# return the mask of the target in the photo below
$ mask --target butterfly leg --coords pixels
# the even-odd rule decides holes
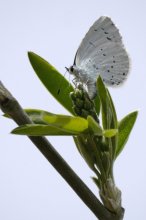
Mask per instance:
[[[74,83],[75,89],[77,86],[77,79],[75,77],[72,81],[73,85]]]

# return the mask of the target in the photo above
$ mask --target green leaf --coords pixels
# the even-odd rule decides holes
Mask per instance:
[[[110,108],[111,112],[111,123],[110,127],[114,128],[118,128],[118,122],[115,108],[110,94],[107,88],[107,94]]]
[[[107,91],[103,82],[102,81],[101,77],[99,76],[97,80],[97,92],[98,92],[101,104],[102,116],[102,120],[103,128],[105,129],[109,129],[108,122],[108,116],[107,118],[108,114],[108,110],[107,99]]]
[[[41,135],[77,135],[82,133],[86,133],[88,130],[88,123],[86,119],[79,117],[75,117],[64,115],[59,115],[53,114],[49,112],[41,110],[35,109],[25,109],[25,112],[29,115],[30,119],[36,124],[32,124],[21,126],[13,130],[12,133],[15,134],[31,135],[36,136]]]
[[[116,130],[118,129],[118,122],[115,108],[110,94],[107,88],[107,94],[108,100],[110,111],[110,128],[112,128]],[[118,131],[112,138],[111,136],[112,150],[113,148],[112,157],[115,158],[116,151],[118,142]]]
[[[94,162],[95,158],[94,160],[94,155],[91,148],[86,142],[86,138],[85,138],[81,136],[75,136],[73,137],[76,145],[79,152],[86,162],[91,169],[93,170],[95,169],[94,166],[95,160]]]
[[[114,105],[112,99],[108,90],[105,86],[100,76],[99,75],[97,82],[97,90],[99,94],[99,97],[101,102],[102,118],[102,122],[104,130],[114,129],[118,129],[118,124],[117,117]],[[107,144],[111,150],[111,155],[114,159],[117,146],[117,135],[114,135],[111,139],[109,138],[106,140]]]
[[[98,116],[100,112],[100,99],[98,94],[97,92],[96,98],[93,100],[95,105],[95,109]]]
[[[36,54],[32,52],[28,52],[28,56],[31,64],[34,70],[41,81],[47,89],[54,97],[59,102],[72,114],[74,114],[73,110],[72,109],[72,102],[69,96],[70,92],[74,91],[73,90],[73,88],[67,80],[50,64],[45,60]]]
[[[32,124],[28,124],[23,126],[18,127],[11,131],[13,132],[10,133],[20,135],[37,136],[45,136],[62,135],[66,136],[70,135],[70,136],[79,134],[79,132],[74,131],[70,131],[53,126],[48,125]]]
[[[33,109],[25,109],[25,111],[29,116],[32,121],[37,124],[42,124],[54,126],[70,131],[83,132],[87,130],[88,128],[88,124],[87,120],[81,117],[76,117],[65,115],[53,114],[49,112],[43,110]]]
[[[115,109],[112,99],[108,90],[105,86],[100,76],[99,75],[97,82],[97,90],[99,94],[100,102],[101,100],[102,114],[102,119],[103,127],[104,129],[117,128],[118,126],[117,118]]]
[[[104,129],[103,134],[106,138],[110,138],[115,136],[116,134],[117,136],[118,130],[119,129],[107,129],[109,130],[105,130]]]
[[[102,128],[100,126],[93,118],[94,117],[88,116],[87,119],[89,127],[89,128],[92,132],[94,135],[102,136],[103,132],[102,133]]]
[[[124,147],[128,139],[134,125],[138,114],[138,112],[136,111],[133,112],[124,117],[119,123],[118,128],[119,132],[118,133],[118,144],[117,146],[115,158],[120,154]]]

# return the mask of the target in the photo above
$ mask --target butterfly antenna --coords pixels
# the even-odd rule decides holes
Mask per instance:
[[[66,71],[70,72],[69,71],[69,68],[67,67],[65,67]]]

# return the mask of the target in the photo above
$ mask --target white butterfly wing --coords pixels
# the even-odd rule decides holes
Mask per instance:
[[[106,17],[100,17],[91,27],[88,32],[85,36],[80,45],[77,51],[75,59],[75,65],[80,68],[84,70],[87,74],[90,80],[95,82],[99,73],[107,85],[117,85],[121,83],[126,77],[129,70],[129,59],[126,50],[124,49],[120,33],[116,26],[113,23],[110,18]]]

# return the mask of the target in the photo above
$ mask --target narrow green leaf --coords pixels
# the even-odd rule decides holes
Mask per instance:
[[[105,130],[104,129],[103,134],[106,138],[110,138],[115,136],[116,134],[117,136],[118,130],[119,129],[107,129],[109,130]]]
[[[97,92],[96,98],[94,99],[95,109],[98,116],[100,113],[100,101],[99,94]]]
[[[105,86],[100,76],[99,75],[97,82],[97,91],[98,91],[101,103],[102,115],[102,122],[104,130],[113,129],[117,129],[118,127],[117,117],[114,105],[112,99],[108,90]],[[116,157],[115,156],[115,152],[117,147],[117,135],[112,136],[110,140],[109,138],[106,140],[108,145],[111,150],[112,147],[111,154],[112,158]]]
[[[59,128],[65,129],[78,132],[83,132],[88,129],[88,124],[87,120],[81,117],[76,116],[76,117],[65,115],[53,114],[49,112],[43,110],[33,109],[25,109],[25,111],[29,116],[32,121],[37,124],[44,124],[58,127]]]
[[[131,113],[124,117],[119,123],[118,130],[119,130],[118,135],[118,146],[117,146],[115,158],[120,154],[124,147],[128,139],[134,125],[137,117],[138,113],[139,112],[135,111]]]
[[[113,101],[109,92],[107,88],[107,97],[108,95],[109,104],[111,111],[112,117],[111,122],[111,126],[110,127],[114,128],[118,128],[118,122],[115,108],[113,102]]]
[[[100,76],[99,75],[97,82],[97,92],[99,93],[99,97],[101,102],[102,112],[102,117],[103,127],[104,129],[117,128],[118,124],[117,122],[117,118],[115,109],[112,99],[108,90],[105,86]]]
[[[103,82],[100,76],[99,76],[97,80],[97,92],[98,92],[101,104],[102,116],[102,120],[103,128],[105,129],[109,129],[110,127],[108,125],[108,112],[107,97],[107,91]]]
[[[89,146],[87,144],[85,140],[86,139],[80,136],[74,136],[74,140],[76,145],[79,152],[86,162],[91,169],[94,170],[94,163],[95,163],[94,159],[94,155],[91,149],[91,147],[89,151]]]
[[[34,70],[41,81],[47,89],[54,97],[59,102],[72,114],[74,114],[73,110],[72,109],[72,102],[69,96],[70,92],[74,91],[73,90],[73,88],[67,80],[50,64],[45,60],[36,54],[32,52],[28,52],[28,56],[31,64]]]
[[[67,135],[74,136],[72,135],[77,135],[80,133],[77,131],[71,131],[66,129],[62,129],[57,127],[48,125],[32,124],[29,124],[25,125],[18,127],[11,131],[13,132],[10,133],[20,135],[37,136],[47,136],[60,135],[69,136]]]
[[[102,128],[100,126],[93,118],[94,117],[88,116],[87,119],[89,127],[90,130],[91,128],[91,132],[92,131],[94,135],[102,136],[103,132],[102,133]]]
[[[30,118],[31,119],[33,123],[43,125],[47,125],[54,126],[58,128],[60,128],[68,132],[76,133],[80,133],[85,132],[85,134],[88,129],[88,124],[87,120],[81,117],[76,116],[76,117],[65,115],[54,114],[43,110],[35,109],[24,109],[24,110]],[[8,115],[4,115],[5,117],[9,117]]]
[[[107,88],[107,94],[109,106],[110,112],[110,117],[109,115],[110,119],[110,128],[113,129],[117,130],[118,128],[118,122],[115,108],[110,94]],[[118,141],[118,131],[112,138],[111,136],[112,151],[113,149],[112,156],[114,159],[115,157],[116,152]]]

